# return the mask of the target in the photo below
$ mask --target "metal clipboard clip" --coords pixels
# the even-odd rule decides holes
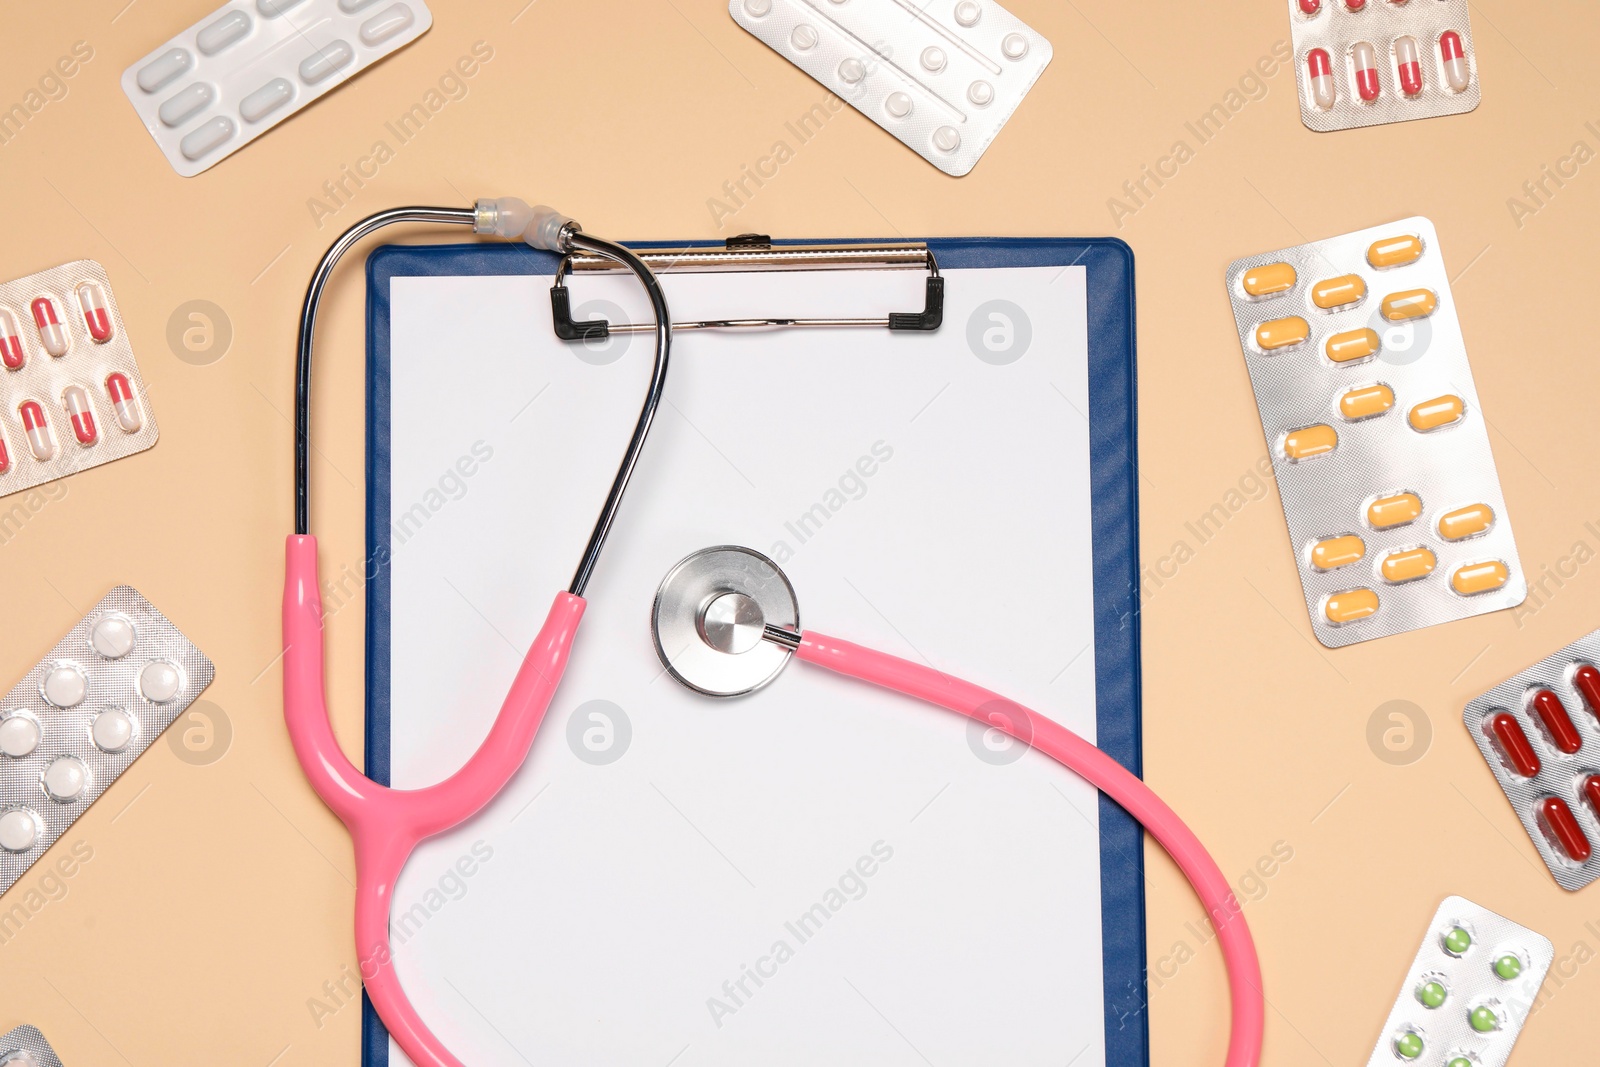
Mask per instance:
[[[890,313],[878,318],[762,318],[709,320],[672,323],[673,330],[847,327],[875,327],[898,331],[936,331],[943,323],[944,283],[933,251],[924,243],[879,243],[775,246],[767,235],[747,234],[727,239],[724,246],[637,250],[638,254],[656,273],[890,269],[926,270],[925,305],[920,312]],[[615,262],[593,255],[569,253],[560,260],[550,292],[555,333],[563,341],[599,341],[614,333],[650,332],[656,327],[647,323],[612,323],[603,319],[573,320],[566,274],[622,271]]]

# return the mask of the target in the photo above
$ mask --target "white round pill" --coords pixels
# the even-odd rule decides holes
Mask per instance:
[[[953,152],[961,145],[961,138],[959,132],[952,126],[941,126],[933,133],[933,142],[936,148],[943,152]]]
[[[119,659],[124,656],[132,649],[135,636],[133,624],[127,617],[120,615],[109,615],[96,622],[91,631],[91,644],[97,653],[109,659]]]
[[[51,668],[46,674],[41,688],[44,698],[52,705],[59,708],[68,708],[75,707],[83,701],[87,692],[87,681],[81,670],[74,664],[63,663]]]
[[[750,16],[760,18],[770,13],[772,5],[770,0],[744,0],[744,11]]]
[[[103,751],[110,753],[120,752],[128,746],[134,734],[134,722],[127,712],[117,707],[103,711],[97,715],[91,727],[91,736],[95,745]]]
[[[955,19],[962,27],[970,27],[976,25],[981,17],[981,6],[973,0],[963,0],[955,6]]]
[[[904,92],[897,91],[890,94],[885,101],[886,110],[893,116],[897,118],[904,118],[912,112],[913,108],[912,98]]]
[[[14,853],[24,852],[33,847],[39,835],[39,824],[33,813],[24,809],[12,809],[0,814],[0,849]]]
[[[78,799],[86,789],[89,776],[87,766],[75,756],[61,756],[52,761],[45,770],[43,783],[46,794],[53,800],[64,803]]]
[[[974,105],[980,107],[985,107],[993,102],[995,91],[991,83],[981,80],[972,83],[969,87],[967,95],[970,102]]]
[[[920,58],[921,65],[929,72],[936,73],[944,69],[947,62],[947,56],[943,49],[936,46],[929,46],[922,51]]]
[[[851,57],[842,61],[838,69],[839,77],[848,84],[856,84],[862,81],[866,74],[865,65],[858,59]]]
[[[816,46],[819,40],[817,30],[809,24],[800,24],[791,32],[790,41],[794,48],[801,51],[808,51]]]
[[[0,722],[0,752],[9,758],[19,759],[29,756],[37,747],[41,737],[39,724],[30,717],[23,715],[13,715]]]
[[[1006,35],[1001,44],[1002,51],[1007,58],[1014,60],[1018,60],[1024,57],[1029,49],[1029,43],[1026,38],[1019,34],[1014,33]]]
[[[181,685],[181,678],[176,667],[164,661],[153,661],[144,667],[139,676],[139,687],[142,694],[147,700],[156,703],[164,703],[174,699]]]

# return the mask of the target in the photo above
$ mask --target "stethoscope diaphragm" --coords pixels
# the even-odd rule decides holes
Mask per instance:
[[[712,696],[735,696],[752,692],[773,681],[791,657],[792,646],[766,638],[769,627],[797,634],[799,630],[798,606],[793,588],[777,563],[750,548],[717,545],[692,553],[669,570],[655,597],[652,618],[654,644],[663,665],[676,680],[699,693]]]

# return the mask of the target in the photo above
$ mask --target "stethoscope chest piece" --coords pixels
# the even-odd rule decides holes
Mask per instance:
[[[665,669],[679,682],[700,693],[713,696],[733,696],[754,692],[775,678],[791,657],[792,648],[771,638],[769,627],[798,634],[799,620],[795,591],[777,564],[753,549],[733,546],[716,546],[693,552],[670,570],[656,593],[652,618],[655,647]]]

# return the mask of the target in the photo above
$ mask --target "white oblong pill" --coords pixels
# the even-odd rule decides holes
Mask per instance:
[[[67,803],[80,798],[88,786],[89,774],[87,766],[76,756],[61,756],[52,761],[44,771],[43,784],[46,793],[51,799],[61,803]]]
[[[885,101],[885,108],[893,116],[897,118],[903,118],[909,115],[913,109],[913,102],[911,97],[903,92],[897,91],[890,94]]]
[[[164,661],[152,661],[143,668],[139,677],[140,692],[148,700],[155,703],[164,703],[173,699],[181,687],[181,677],[176,667]]]
[[[216,116],[199,126],[184,137],[180,142],[180,151],[189,160],[196,161],[231,139],[235,131],[234,123],[225,116]]]
[[[264,16],[270,18],[277,17],[284,14],[300,4],[304,0],[256,0],[256,9]]]
[[[118,659],[124,656],[132,649],[135,638],[135,630],[131,620],[121,614],[113,614],[104,617],[97,621],[91,629],[90,640],[92,647],[101,655],[109,659]]]
[[[346,14],[352,14],[357,13],[377,2],[377,0],[339,0],[339,9]]]
[[[1003,39],[1001,47],[1003,54],[1010,60],[1020,60],[1029,52],[1029,41],[1020,34],[1013,33],[1008,35]]]
[[[13,853],[23,852],[33,847],[39,837],[39,825],[36,815],[25,809],[15,808],[0,814],[0,849]]]
[[[22,715],[13,715],[0,722],[0,753],[14,759],[24,758],[32,754],[38,746],[41,735],[38,723],[28,716]]]
[[[275,78],[245,96],[240,102],[239,108],[241,116],[247,121],[254,123],[291,101],[294,94],[293,85],[286,78]]]
[[[103,711],[97,715],[91,727],[91,737],[95,745],[103,751],[110,753],[122,752],[128,745],[134,736],[134,721],[123,709],[113,708]]]
[[[212,22],[197,32],[196,45],[202,53],[208,56],[214,55],[248,35],[252,25],[249,15],[243,11],[236,10]]]
[[[979,4],[973,0],[964,0],[956,5],[954,14],[957,22],[964,27],[971,27],[977,24],[981,17],[982,12]]]
[[[369,46],[375,46],[411,27],[414,22],[414,16],[410,7],[403,3],[396,3],[375,15],[362,24],[359,31],[360,41]]]
[[[51,668],[45,676],[41,688],[44,698],[52,705],[59,708],[72,708],[83,702],[87,692],[87,681],[81,670],[76,665],[63,663]]]
[[[350,45],[342,40],[337,40],[314,52],[300,63],[298,70],[302,80],[308,84],[315,84],[333,75],[352,61],[354,54]]]
[[[178,127],[207,107],[215,99],[215,93],[211,86],[202,82],[197,82],[185,88],[161,104],[158,110],[158,116],[163,124],[169,127]]]
[[[173,47],[140,68],[135,78],[137,84],[145,93],[154,93],[190,69],[193,64],[193,57],[185,48]]]
[[[952,126],[941,126],[933,133],[933,142],[936,148],[943,152],[953,152],[961,145],[961,138],[959,132]]]

